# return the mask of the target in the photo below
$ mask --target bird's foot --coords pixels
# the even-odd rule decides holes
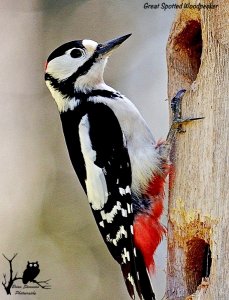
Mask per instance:
[[[182,99],[186,91],[187,90],[181,89],[183,90],[178,91],[174,98],[171,101],[171,108],[173,116],[172,123],[168,134],[165,142],[171,144],[175,138],[176,134],[179,133],[184,133],[185,131],[182,127],[183,124],[194,121],[204,119],[204,117],[198,117],[182,118],[181,107],[181,105]]]

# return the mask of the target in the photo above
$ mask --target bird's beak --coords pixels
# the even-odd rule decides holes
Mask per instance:
[[[127,34],[127,35],[113,39],[98,45],[97,49],[96,50],[97,53],[103,56],[107,56],[112,53],[111,52],[122,44],[125,40],[131,36],[131,34]]]

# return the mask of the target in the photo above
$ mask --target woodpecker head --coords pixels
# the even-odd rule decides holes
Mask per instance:
[[[107,59],[110,55],[112,51],[128,38],[132,34],[130,34],[114,39],[101,44],[91,40],[84,40],[72,41],[62,45],[53,51],[48,57],[45,68],[45,77],[46,83],[56,101],[57,93],[58,93],[64,98],[73,98],[75,91],[86,91],[94,88],[103,82],[103,74]]]

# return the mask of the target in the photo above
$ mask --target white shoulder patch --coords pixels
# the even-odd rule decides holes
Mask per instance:
[[[96,210],[102,209],[107,201],[108,197],[108,193],[107,188],[105,177],[102,169],[95,165],[94,163],[96,159],[96,152],[92,148],[89,134],[89,130],[90,126],[88,120],[88,115],[84,115],[79,125],[79,133],[81,149],[85,162],[87,180],[85,181],[86,185],[88,199],[91,204],[93,209]]]

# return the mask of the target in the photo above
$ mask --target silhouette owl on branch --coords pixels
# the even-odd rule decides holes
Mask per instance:
[[[10,259],[8,259],[3,253],[4,258],[9,262],[9,269],[10,267],[9,274],[9,279],[7,284],[6,274],[3,274],[4,281],[2,283],[5,289],[7,294],[11,295],[11,286],[12,288],[14,282],[21,279],[23,284],[27,284],[31,282],[36,284],[43,289],[49,289],[52,287],[49,283],[50,279],[42,281],[38,281],[35,279],[38,275],[40,272],[39,265],[38,261],[34,262],[30,262],[28,261],[26,268],[23,273],[22,277],[18,277],[16,272],[14,276],[13,273],[12,263],[17,254],[13,254],[15,255]]]

